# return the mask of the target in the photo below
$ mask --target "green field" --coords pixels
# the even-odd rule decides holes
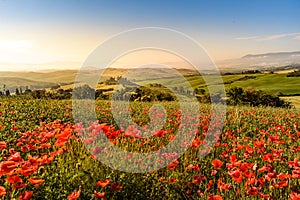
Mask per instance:
[[[275,94],[280,92],[285,95],[300,94],[300,77],[286,77],[286,74],[256,74],[250,75],[241,74],[237,75],[231,75],[221,76],[226,89],[235,86],[245,88],[251,87],[257,90],[263,90]],[[190,83],[193,88],[201,87],[205,88],[206,84],[202,76],[192,76],[185,79],[181,78],[172,78],[164,79],[148,80],[137,82],[139,84],[159,83],[170,87],[174,87],[182,85],[187,81]],[[218,84],[222,84],[222,82],[218,81],[219,77],[212,75],[208,75],[204,78],[206,78],[210,81],[211,85]],[[245,80],[238,80],[246,76],[254,76],[257,78]]]

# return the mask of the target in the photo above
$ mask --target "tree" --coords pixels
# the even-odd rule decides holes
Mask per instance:
[[[229,96],[228,103],[228,104],[233,105],[237,105],[242,103],[243,101],[243,94],[244,92],[242,88],[236,87],[231,88],[227,93],[228,98]]]
[[[32,92],[29,88],[28,90],[28,87],[25,88],[27,88],[24,92],[25,95],[30,94]]]
[[[6,90],[5,94],[6,92],[6,96],[10,96],[10,91],[8,90]]]
[[[275,95],[269,94],[261,90],[257,91],[253,89],[247,89],[245,90],[242,88],[235,87],[230,89],[227,93],[228,98],[226,102],[230,105],[239,105],[260,106],[282,107],[290,108],[291,104],[288,102],[286,102]]]
[[[38,99],[45,98],[45,95],[46,91],[44,90],[33,90],[31,94],[33,98]]]
[[[86,83],[85,85],[77,87],[74,88],[73,93],[73,98],[80,99],[94,99],[95,97],[95,90],[88,85]]]
[[[15,93],[16,95],[20,95],[20,93],[18,88],[16,88]]]

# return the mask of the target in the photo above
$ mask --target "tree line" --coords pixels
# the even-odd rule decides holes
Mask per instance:
[[[219,94],[210,95],[204,88],[197,88],[192,92],[185,90],[181,87],[177,88],[173,88],[173,91],[159,84],[152,84],[151,87],[142,86],[138,87],[126,87],[120,90],[113,91],[113,88],[103,89],[93,89],[88,85],[84,85],[71,89],[65,89],[59,88],[48,91],[44,89],[38,90],[31,90],[26,88],[23,92],[21,88],[17,88],[14,95],[10,94],[9,90],[0,91],[0,96],[5,97],[3,96],[19,97],[37,99],[71,99],[72,97],[76,99],[89,99],[108,100],[112,99],[116,100],[137,101],[151,102],[152,101],[176,101],[178,100],[174,92],[181,95],[192,96],[196,96],[199,102],[204,103],[209,103],[214,102],[225,103],[228,105],[237,105],[260,106],[283,107],[290,108],[291,104],[279,98],[279,96],[271,94],[261,90],[247,89],[236,87],[231,88],[226,91],[226,99]]]

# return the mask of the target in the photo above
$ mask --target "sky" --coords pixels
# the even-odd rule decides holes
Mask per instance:
[[[159,27],[173,29],[189,36],[202,45],[214,62],[242,57],[247,54],[256,54],[270,52],[293,51],[300,51],[300,11],[300,1],[296,0],[269,1],[255,0],[248,1],[232,0],[209,0],[205,1],[197,0],[193,1],[161,0],[140,1],[129,0],[125,1],[83,0],[0,0],[0,70],[17,70],[59,68],[70,68],[79,67],[96,47],[112,36],[126,30],[145,27]]]

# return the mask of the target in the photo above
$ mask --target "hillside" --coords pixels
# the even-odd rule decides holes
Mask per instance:
[[[78,74],[78,70],[59,70],[57,71],[52,71],[46,72],[42,71],[38,72],[20,72],[4,71],[0,71],[0,87],[5,84],[7,89],[11,90],[15,90],[16,87],[24,87],[28,86],[32,89],[48,88],[52,86],[57,84],[66,85],[73,87],[73,83],[74,83]],[[197,72],[187,69],[179,69],[177,73],[177,71],[165,68],[164,69],[160,69],[142,68],[130,70],[128,69],[109,68],[105,70],[103,69],[96,69],[82,70],[80,73],[80,82],[85,82],[91,85],[91,77],[93,77],[97,74],[101,75],[101,79],[98,81],[103,81],[110,77],[125,76],[129,77],[136,80],[152,79],[156,79],[158,77],[167,78],[176,76],[178,72],[186,76],[196,75]]]
[[[139,84],[158,83],[172,87],[180,87],[187,80],[193,88],[205,88],[206,84],[203,78],[195,71],[188,69],[179,69],[175,70],[166,68],[156,69],[158,68],[139,68],[130,70],[126,69],[110,68],[105,70],[101,69],[90,69],[81,71],[80,82],[90,84],[91,77],[95,77],[95,74],[101,75],[99,82],[107,79],[110,77],[115,77],[119,76],[126,77],[131,81]],[[248,74],[250,75],[240,74],[226,75],[222,76],[226,88],[234,86],[244,87],[242,88],[252,87],[259,90],[266,90],[273,93],[280,93],[287,95],[300,94],[300,79],[297,77],[286,77],[287,69],[291,70],[293,66],[288,65],[279,67],[278,75],[275,70],[275,74]],[[39,72],[0,72],[0,89],[5,84],[7,89],[14,91],[16,87],[23,87],[28,86],[32,89],[36,89],[49,88],[58,84],[62,85],[64,89],[73,88],[78,72],[77,70],[59,70],[61,71]],[[214,79],[215,75],[206,75],[207,78]],[[254,78],[244,79],[245,76],[251,76]],[[212,82],[212,84],[221,84],[221,82]],[[183,75],[187,78],[182,78]]]
[[[300,78],[296,77],[286,77],[286,74],[257,74],[251,75],[239,74],[237,75],[230,75],[222,76],[223,82],[226,88],[232,87],[234,86],[241,87],[245,88],[250,87],[254,88],[258,90],[264,90],[270,92],[274,94],[281,93],[285,95],[289,95],[300,94]],[[159,79],[151,81],[147,80],[136,83],[143,84],[148,84],[152,82],[161,83],[159,84],[166,85],[172,87],[179,87],[180,85],[184,85],[185,79],[179,78],[172,78],[168,79]],[[193,76],[191,77],[187,77],[186,79],[191,85],[194,88],[200,87],[206,89],[206,84],[202,76]],[[211,85],[219,84],[223,84],[218,81],[213,80],[218,80],[216,76],[212,75],[207,77],[211,80]]]
[[[295,51],[293,52],[276,52],[257,54],[248,54],[240,58],[234,59],[225,60],[217,62],[217,64],[221,70],[222,71],[231,71],[233,72],[247,70],[279,70],[283,68],[299,68],[300,62],[300,51]]]
[[[27,86],[31,89],[38,89],[49,88],[57,84],[49,82],[36,81],[28,79],[16,77],[1,77],[0,80],[0,88],[2,88],[4,84],[5,85],[5,89],[7,89],[11,91],[12,92],[14,92],[16,88],[20,88],[20,87],[24,90]]]

